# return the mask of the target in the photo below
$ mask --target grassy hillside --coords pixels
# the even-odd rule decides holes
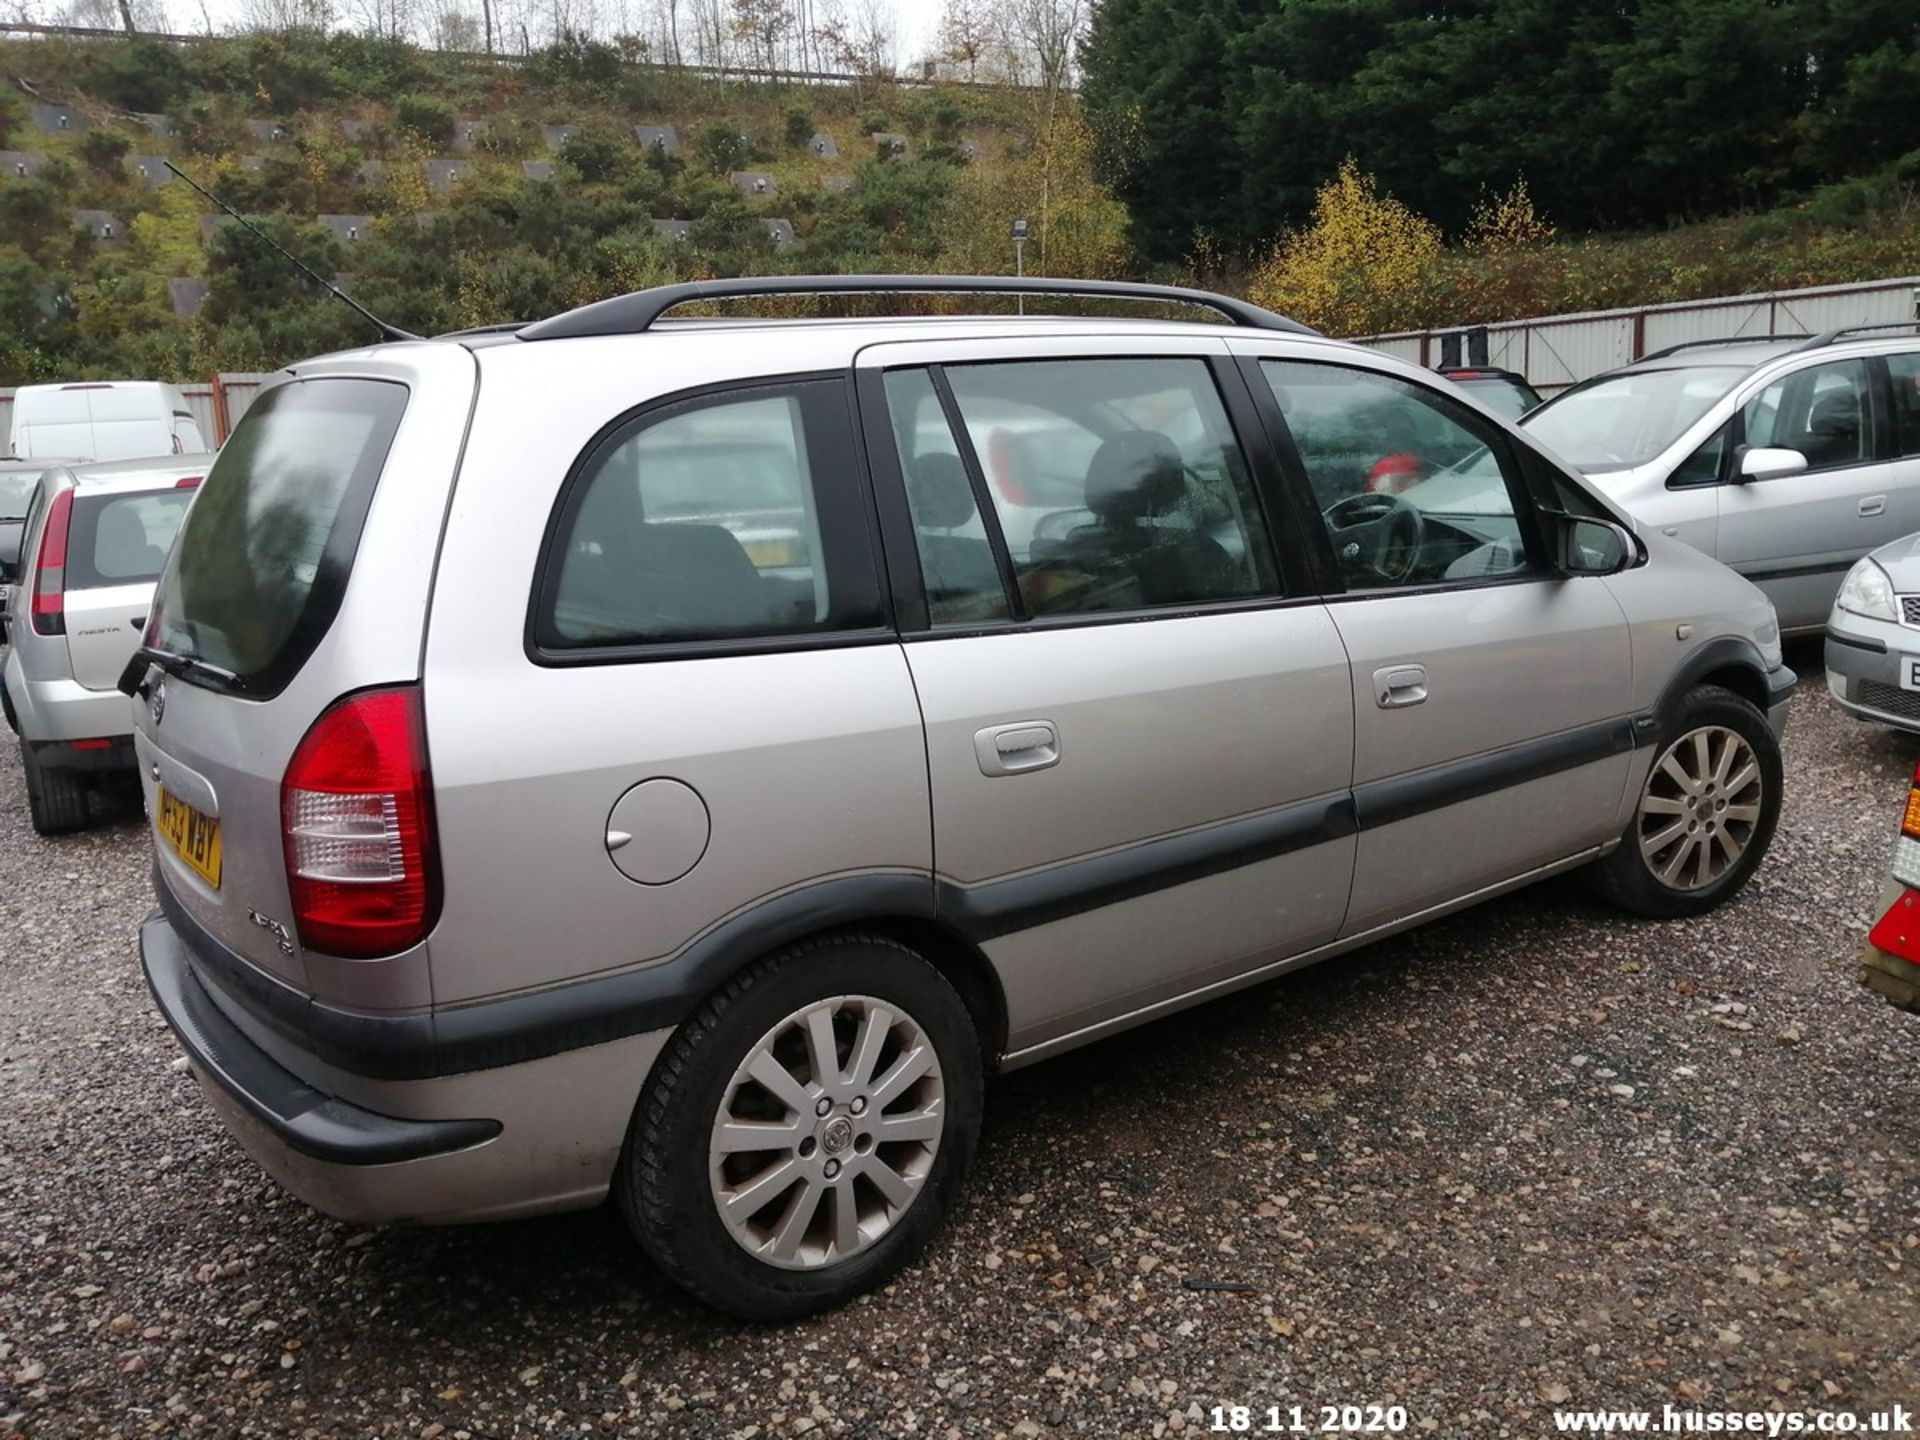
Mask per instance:
[[[269,218],[273,233],[322,274],[351,274],[356,295],[392,322],[424,333],[535,316],[650,283],[728,273],[1008,268],[1010,221],[1031,218],[1030,266],[1075,274],[1117,274],[1124,265],[1124,214],[1090,178],[1088,140],[1069,99],[956,86],[727,84],[627,65],[610,46],[574,43],[508,67],[359,39],[264,36],[179,47],[113,42],[0,45],[6,70],[31,85],[0,109],[0,147],[30,154],[30,177],[0,171],[0,384],[59,375],[191,375],[268,366],[363,339],[365,328],[234,228],[204,220],[215,208],[178,181],[153,185],[135,166],[144,157],[169,157],[247,214]],[[37,131],[34,101],[67,106],[72,129]],[[643,147],[635,126],[673,127],[675,148]],[[110,240],[73,222],[81,209],[112,216]]]
[[[1317,221],[1264,259],[1202,255],[1186,266],[1144,266],[1128,251],[1126,213],[1094,175],[1096,145],[1071,96],[873,81],[827,86],[724,83],[627,64],[612,46],[574,42],[510,64],[458,59],[364,38],[264,35],[181,46],[121,41],[0,43],[0,68],[21,83],[0,93],[0,148],[17,154],[0,169],[0,384],[105,376],[201,377],[210,371],[262,369],[369,338],[365,324],[306,284],[179,181],[155,185],[137,166],[167,156],[254,217],[322,274],[351,276],[353,293],[395,324],[424,333],[537,316],[651,283],[730,273],[1009,269],[1009,222],[1032,221],[1031,272],[1189,280],[1245,291],[1334,333],[1364,333],[1920,272],[1920,158],[1818,191],[1787,209],[1647,234],[1577,237],[1553,233],[1551,218],[1489,200],[1466,233],[1448,237],[1358,176],[1331,180]],[[673,152],[643,147],[635,126],[673,126]],[[71,127],[45,133],[35,104],[65,107]]]

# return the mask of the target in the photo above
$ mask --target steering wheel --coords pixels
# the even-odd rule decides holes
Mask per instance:
[[[1403,583],[1413,575],[1425,541],[1425,525],[1421,511],[1393,493],[1365,492],[1340,499],[1322,511],[1338,558],[1344,568],[1358,563],[1390,583]]]

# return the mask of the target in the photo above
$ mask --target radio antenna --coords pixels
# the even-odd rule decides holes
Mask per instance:
[[[328,279],[324,278],[278,243],[268,234],[173,163],[170,158],[165,163],[168,169],[246,229],[249,233],[272,249],[307,278],[353,310],[375,328],[384,341],[412,341],[424,338],[383,321]]]

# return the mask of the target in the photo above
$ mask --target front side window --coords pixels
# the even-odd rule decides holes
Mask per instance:
[[[1349,590],[1473,581],[1521,574],[1531,567],[1507,475],[1484,422],[1445,397],[1399,378],[1336,365],[1268,359],[1261,367],[1296,446],[1344,582]]]
[[[992,503],[1022,615],[1041,617],[1102,613],[1233,601],[1277,593],[1269,536],[1246,463],[1207,363],[1195,358],[1127,358],[967,364],[943,372]],[[924,568],[943,574],[954,568],[938,557],[939,543],[985,538],[979,515],[964,516],[956,487],[951,487],[952,504],[936,514],[923,501],[914,508]],[[902,462],[920,479],[943,463],[944,444],[916,438]],[[994,605],[978,565],[967,560],[954,588]],[[904,377],[889,388],[893,405],[905,403],[915,382]],[[923,393],[913,406],[916,416],[932,416]]]
[[[1892,388],[1892,406],[1896,454],[1904,458],[1920,455],[1920,351],[1888,356],[1886,361]]]
[[[1872,458],[1873,434],[1871,396],[1866,362],[1849,360],[1808,367],[1773,382],[1746,403],[1742,410],[1743,439],[1746,446],[1797,450],[1806,456],[1810,471],[1865,463]]]
[[[853,485],[842,390],[836,382],[812,382],[691,401],[647,414],[599,445],[568,489],[546,564],[534,631],[540,645],[553,650],[799,635],[877,625],[878,601],[859,495]]]

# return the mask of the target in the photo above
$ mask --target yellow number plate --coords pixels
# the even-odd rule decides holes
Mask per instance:
[[[156,832],[184,862],[203,877],[213,888],[218,889],[221,881],[222,855],[219,821],[204,814],[161,788],[157,793],[155,819]]]

